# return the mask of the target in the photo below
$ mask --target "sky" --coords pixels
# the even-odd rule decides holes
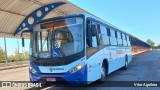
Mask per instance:
[[[6,39],[7,54],[9,54],[6,56],[15,55],[15,49],[18,49],[18,45],[19,47],[19,53],[24,53],[25,51],[29,51],[29,43],[30,41],[26,39],[25,40],[25,47],[23,52],[22,49],[22,42],[21,41],[23,40],[20,39],[19,38],[17,43],[17,39],[7,38]],[[4,42],[4,38],[0,38],[0,47],[4,48],[2,49],[5,50]]]
[[[133,35],[142,40],[145,41],[148,39],[150,39],[154,41],[156,45],[159,44],[160,44],[160,39],[159,41],[160,35],[160,0],[67,0],[74,4],[87,11],[95,15],[108,22],[126,32]],[[7,49],[8,55],[14,55],[15,49],[16,48],[18,48],[17,43],[17,39],[7,39]],[[4,43],[3,38],[0,38],[0,48],[1,46],[4,50]],[[28,51],[29,49],[29,41],[28,39],[25,46],[25,50]],[[21,39],[19,39],[20,54],[22,51],[21,47],[22,47],[21,43]]]
[[[160,0],[67,0],[69,1],[83,9],[97,16],[106,21],[128,33],[133,35],[142,40],[145,41],[148,39],[154,40],[155,44],[160,44],[160,39],[159,41],[160,35]]]

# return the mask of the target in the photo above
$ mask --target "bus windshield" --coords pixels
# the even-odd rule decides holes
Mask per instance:
[[[69,18],[57,20],[49,21],[51,22],[46,22],[38,24],[37,23],[34,27],[33,43],[32,45],[33,49],[33,53],[32,54],[36,57],[41,58],[45,58],[62,57],[69,56],[83,51],[84,49],[84,44],[83,27],[83,18],[79,17],[75,17],[73,18]]]

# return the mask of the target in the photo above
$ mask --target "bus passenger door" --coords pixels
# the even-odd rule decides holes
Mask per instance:
[[[100,63],[101,57],[99,56],[101,56],[99,52],[98,51],[99,41],[98,37],[99,39],[97,32],[97,26],[98,26],[96,22],[94,22],[87,20],[87,28],[86,30],[87,32],[86,36],[87,34],[86,41],[86,51],[88,52],[86,52],[88,60],[87,61],[88,70],[89,72],[87,73],[88,81],[94,81],[100,78],[101,77],[101,73],[100,70],[101,72],[101,67],[99,63]]]
[[[87,20],[87,33],[86,31],[87,35],[86,40],[87,38],[86,42],[87,56],[88,57],[89,57],[98,51],[98,41],[97,30],[96,23],[90,22],[92,21]]]

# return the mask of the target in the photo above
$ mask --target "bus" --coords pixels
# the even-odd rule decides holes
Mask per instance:
[[[30,53],[29,74],[31,82],[39,82],[43,84],[49,83],[51,82],[55,83],[60,81],[65,82],[72,85],[74,84],[79,85],[86,85],[91,83],[95,81],[99,81],[104,82],[107,76],[107,75],[118,69],[127,69],[129,63],[132,61],[131,46],[129,34],[98,18],[92,15],[88,14],[72,14],[70,15],[61,16],[39,21],[35,24],[32,33],[31,31]]]

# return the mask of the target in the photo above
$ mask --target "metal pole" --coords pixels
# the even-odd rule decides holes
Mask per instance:
[[[23,57],[24,59],[25,51],[25,44],[24,42],[23,52],[24,50]],[[25,43],[25,38],[24,41]]]
[[[18,39],[17,37],[17,41],[18,49],[18,54],[19,52],[19,44]]]
[[[25,51],[24,53],[24,47],[22,45],[22,58],[24,62],[24,55]]]
[[[19,42],[17,37],[17,41],[18,51],[18,55],[20,53],[19,50]],[[16,60],[19,61],[20,61],[20,59]]]
[[[4,36],[4,40],[5,50],[5,55],[6,61],[6,65],[8,65],[8,64],[7,51],[6,42],[6,38]]]

